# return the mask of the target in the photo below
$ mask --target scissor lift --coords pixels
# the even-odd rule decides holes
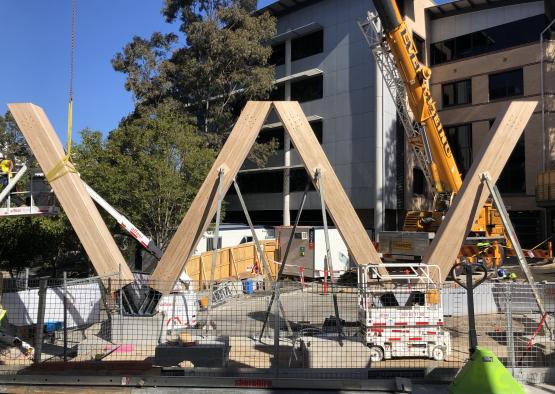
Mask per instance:
[[[371,362],[375,362],[398,357],[423,357],[441,361],[447,359],[451,351],[450,334],[444,328],[444,320],[440,288],[431,281],[430,270],[439,270],[437,266],[422,264],[395,263],[384,265],[390,270],[389,277],[394,281],[394,285],[384,285],[379,282],[381,276],[376,266],[358,266],[359,304],[358,316],[362,332],[370,351]],[[376,279],[375,283],[369,282]]]
[[[51,188],[46,181],[43,173],[32,171],[30,179],[28,183],[28,190],[17,190],[16,186],[27,172],[28,168],[26,164],[22,164],[15,167],[17,170],[4,174],[8,179],[8,183],[0,193],[0,217],[15,216],[49,216],[56,215],[61,211],[56,204],[56,200]]]

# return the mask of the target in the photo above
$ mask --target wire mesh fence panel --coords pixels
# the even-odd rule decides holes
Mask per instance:
[[[358,292],[356,287],[330,286],[314,282],[306,285],[284,286],[280,293],[280,300],[283,307],[280,323],[280,345],[281,353],[280,366],[290,368],[367,368],[369,363],[368,349],[361,337],[357,317]]]
[[[505,286],[505,296],[506,302],[503,309],[507,320],[507,329],[509,340],[507,345],[511,350],[509,359],[506,365],[512,368],[542,368],[554,366],[553,353],[555,349],[551,329],[553,322],[552,317],[542,315],[534,298],[530,284],[512,283]],[[546,312],[553,313],[555,305],[554,306],[555,284],[537,284],[544,303]]]
[[[466,290],[448,281],[442,288],[400,280],[394,285],[370,283],[365,286],[284,280],[276,285],[261,277],[244,280],[230,279],[202,285],[178,282],[170,294],[162,295],[153,290],[148,276],[136,275],[135,282],[119,292],[119,277],[115,276],[75,280],[51,279],[38,280],[3,279],[2,306],[8,313],[2,320],[2,334],[0,338],[0,372],[10,373],[18,369],[60,362],[74,363],[94,360],[102,362],[142,362],[154,367],[177,368],[217,368],[226,370],[257,369],[268,373],[282,369],[414,369],[460,369],[470,357],[467,295]],[[484,283],[474,289],[475,316],[478,345],[492,350],[505,365],[522,380],[527,379],[522,370],[553,367],[553,344],[550,331],[551,317],[541,317],[529,284],[499,281]],[[554,311],[555,284],[537,284],[548,312]]]
[[[114,278],[105,277],[74,280],[52,279],[8,279],[3,281],[2,305],[7,314],[2,320],[2,338],[0,360],[5,365],[29,365],[33,363],[79,359],[85,347],[100,347],[101,336],[96,336],[103,331],[109,308],[106,290]]]

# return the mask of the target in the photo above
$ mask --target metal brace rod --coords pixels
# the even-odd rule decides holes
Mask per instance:
[[[276,282],[274,283],[271,274],[270,268],[257,236],[249,213],[243,198],[238,184],[234,178],[233,184],[237,195],[240,202],[248,224],[250,228],[257,251],[259,258],[263,265],[266,272],[266,276],[269,284],[273,284],[275,289],[278,283],[276,275]],[[292,329],[289,322],[286,317],[285,310],[280,300],[279,303],[279,307],[286,323],[287,328],[289,333],[292,333]]]
[[[529,284],[539,309],[542,316],[546,314],[546,311],[538,290],[535,285],[533,275],[529,267],[520,244],[506,208],[499,191],[496,185],[492,182],[488,173],[481,173],[481,181],[486,185],[490,192],[495,205],[499,212],[508,237],[512,244],[516,254],[519,263]],[[553,332],[547,320],[544,323],[550,334],[551,338],[553,338]]]
[[[304,191],[294,224],[288,242],[276,279],[276,284],[279,284],[283,274],[284,269],[286,265],[290,249],[296,229],[298,225],[307,196],[310,185],[310,182],[307,182]],[[261,341],[263,335],[268,322],[269,317],[275,297],[276,297],[275,287],[269,302],[264,321],[258,340]]]
[[[212,261],[212,268],[210,276],[207,320],[206,329],[210,329],[211,321],[211,311],[213,304],[214,278],[216,268],[218,248],[219,236],[219,231],[221,216],[221,211],[223,195],[223,191],[224,169],[220,169],[218,176],[217,204],[216,221],[215,226],[215,230],[213,240],[216,240],[212,244],[213,248]]]
[[[234,187],[242,208],[245,216],[253,238],[259,257],[259,259],[262,263],[266,272],[266,275],[269,282],[273,282],[269,265],[268,264],[266,258],[259,241],[258,237],[256,233],[251,219],[238,184],[235,179],[233,181]]]
[[[339,312],[337,296],[334,289],[334,281],[333,276],[334,272],[329,237],[327,218],[325,198],[325,191],[321,171],[318,167],[316,170],[316,179],[318,186],[320,197],[325,240],[326,246],[326,262],[328,274],[330,275],[331,290],[338,333],[341,347],[342,345],[341,337],[343,333],[341,323]],[[325,275],[323,280],[326,280]]]

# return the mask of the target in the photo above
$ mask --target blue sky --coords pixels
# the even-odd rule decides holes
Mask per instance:
[[[65,142],[69,80],[69,59],[71,28],[71,0],[2,0],[1,10],[2,20],[0,24],[0,113],[4,114],[7,109],[6,104],[12,102],[32,102],[43,107],[61,138]],[[78,136],[78,132],[86,127],[106,133],[116,127],[120,120],[133,109],[132,97],[124,88],[124,74],[114,72],[109,61],[135,35],[147,37],[155,31],[169,32],[177,30],[177,26],[165,23],[160,13],[163,0],[77,0],[77,13],[74,92],[74,138]],[[259,7],[265,6],[274,0],[260,0]]]

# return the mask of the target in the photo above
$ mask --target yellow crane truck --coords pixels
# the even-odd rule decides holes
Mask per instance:
[[[433,188],[434,202],[432,211],[408,211],[403,228],[405,240],[400,243],[406,245],[406,234],[413,232],[435,232],[441,223],[443,218],[451,203],[453,196],[461,189],[462,179],[431,93],[429,85],[432,70],[419,62],[411,31],[401,16],[395,0],[373,0],[381,25],[381,30],[375,29],[379,34],[381,56],[390,57],[391,69],[402,82],[398,81],[398,85],[403,85],[406,92],[406,101],[412,113],[412,121],[416,122],[416,131],[408,131],[408,142],[414,151],[421,154],[420,164]],[[504,234],[504,228],[498,211],[488,202],[480,211],[478,218],[472,227],[469,239],[475,244],[482,245],[487,244],[496,245],[497,241],[508,242]],[[499,262],[502,253],[501,246],[488,248]],[[383,60],[374,52],[379,66],[383,66]],[[407,122],[402,122],[406,128],[415,127]],[[382,73],[388,72],[387,67],[382,67]],[[382,241],[380,236],[380,246]]]

